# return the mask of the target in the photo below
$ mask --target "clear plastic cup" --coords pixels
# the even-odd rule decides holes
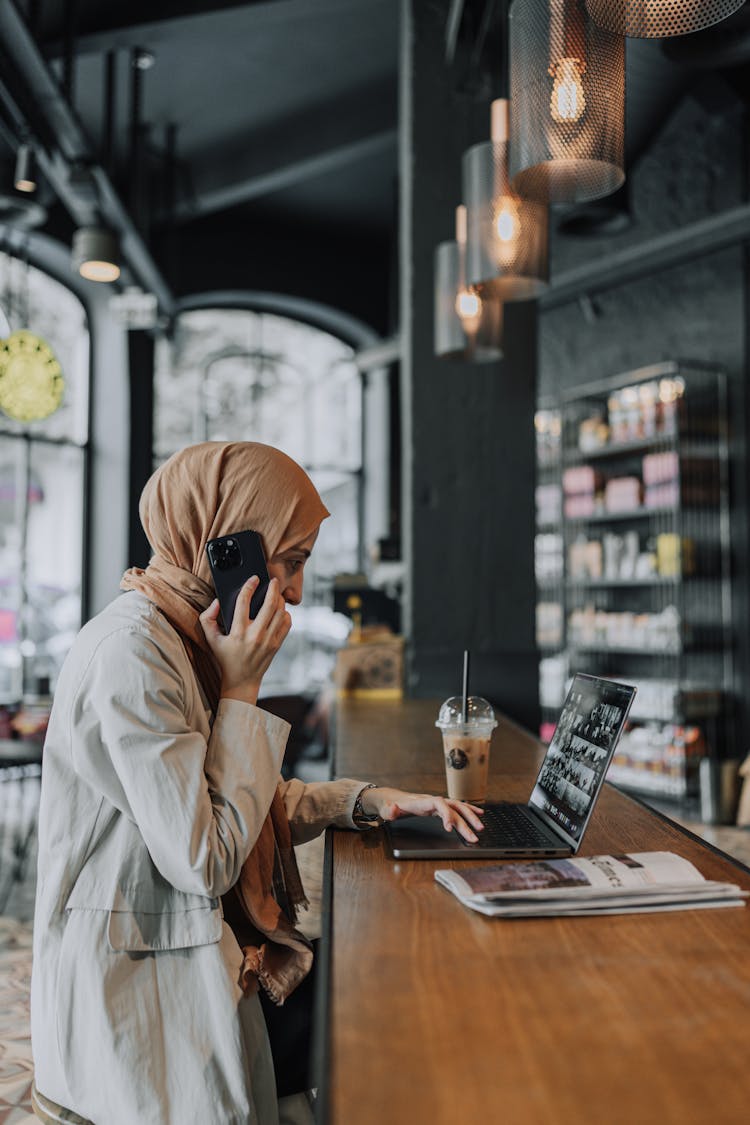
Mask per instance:
[[[497,725],[492,706],[482,697],[470,696],[467,701],[467,713],[464,721],[462,706],[462,698],[457,696],[447,699],[441,707],[436,725],[442,731],[447,787],[447,795],[451,798],[481,803],[487,797],[491,734]]]

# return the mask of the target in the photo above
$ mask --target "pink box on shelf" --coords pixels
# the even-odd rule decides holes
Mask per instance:
[[[605,509],[609,512],[629,511],[640,507],[641,501],[642,485],[640,479],[635,477],[620,477],[609,480],[605,487]]]
[[[644,499],[644,506],[649,509],[676,507],[680,500],[680,488],[677,479],[663,483],[651,485],[645,490]]]
[[[563,489],[566,495],[592,493],[601,487],[601,473],[586,464],[567,468],[563,474]]]
[[[663,482],[675,480],[679,474],[679,463],[678,454],[674,451],[647,454],[643,457],[642,464],[643,481],[645,485],[658,484]]]
[[[586,517],[596,514],[595,497],[593,493],[566,496],[564,504],[564,513],[566,518],[579,518]]]

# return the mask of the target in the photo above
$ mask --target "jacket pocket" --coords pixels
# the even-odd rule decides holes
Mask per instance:
[[[222,917],[219,908],[203,907],[172,912],[154,913],[143,911],[110,910],[107,931],[108,943],[114,951],[143,952],[181,949],[219,942],[222,932]]]
[[[160,894],[155,886],[103,888],[95,883],[88,884],[84,872],[75,885],[65,904],[66,911],[103,910],[108,914],[107,938],[110,948],[116,951],[143,952],[189,948],[219,942],[222,932],[222,912],[218,899],[183,893],[165,885],[165,893]]]

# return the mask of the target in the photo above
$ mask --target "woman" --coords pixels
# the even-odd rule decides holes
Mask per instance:
[[[154,554],[146,570],[127,570],[121,586],[128,590],[81,630],[61,671],[44,751],[32,987],[32,1036],[38,1116],[108,1125],[275,1125],[299,1110],[298,1098],[277,1100],[273,1066],[257,989],[281,1005],[310,970],[312,950],[293,922],[304,899],[291,845],[314,837],[330,824],[353,828],[408,814],[436,815],[470,839],[481,825],[472,806],[347,780],[310,785],[279,779],[289,725],[255,706],[263,676],[292,625],[285,605],[301,602],[304,567],[327,511],[304,470],[279,451],[257,443],[204,443],[176,453],[148,482],[141,497],[140,516]],[[261,533],[271,582],[255,621],[248,618],[254,579],[242,588],[228,635],[221,632],[204,548],[210,539],[249,527]]]

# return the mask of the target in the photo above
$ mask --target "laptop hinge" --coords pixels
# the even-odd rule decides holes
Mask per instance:
[[[561,830],[559,830],[552,819],[546,819],[532,804],[528,803],[525,806],[535,819],[551,832],[555,839],[561,841],[568,849],[572,846],[569,839],[564,836]]]

